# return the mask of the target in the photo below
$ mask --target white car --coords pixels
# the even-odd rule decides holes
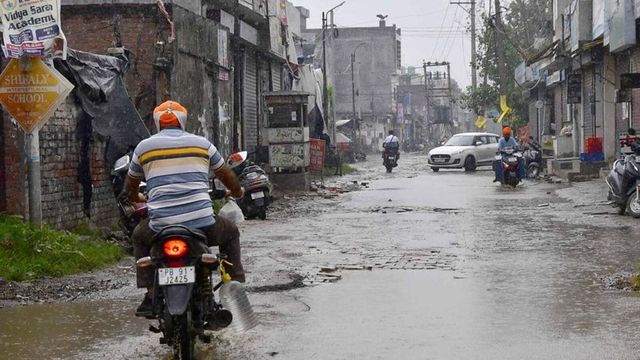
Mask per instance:
[[[463,168],[467,171],[474,171],[478,166],[491,165],[498,150],[498,141],[500,138],[498,135],[489,133],[462,133],[455,135],[449,139],[445,145],[431,150],[428,155],[428,162],[434,172],[438,172],[442,168]]]

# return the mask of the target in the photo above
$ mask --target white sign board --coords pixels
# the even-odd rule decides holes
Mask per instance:
[[[305,143],[279,144],[269,146],[270,164],[272,167],[287,168],[291,168],[308,167],[310,164],[310,155],[309,142]]]
[[[50,57],[60,57],[66,60],[66,39],[61,29],[60,14],[60,0],[0,0],[0,15],[2,20],[4,45],[3,50],[6,57],[19,58],[25,56]]]

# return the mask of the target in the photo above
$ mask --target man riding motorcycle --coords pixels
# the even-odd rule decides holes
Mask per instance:
[[[503,137],[499,139],[498,146],[498,150],[501,155],[503,151],[508,148],[517,149],[519,145],[515,138],[511,136],[512,134],[512,129],[508,126],[504,126],[502,130]],[[495,177],[494,182],[501,182],[503,174],[502,161],[500,160],[494,160],[493,166],[495,173]],[[519,159],[520,178],[525,178],[523,177],[527,175],[522,173],[525,170],[524,161],[523,159]]]
[[[393,130],[389,130],[388,135],[383,142],[383,148],[384,150],[382,156],[383,160],[385,159],[385,155],[389,152],[395,152],[396,158],[396,163],[400,156],[399,151],[400,142],[398,138],[394,135],[394,131]]]
[[[224,253],[232,265],[227,270],[233,280],[246,282],[241,260],[239,232],[235,224],[214,214],[209,192],[209,171],[212,166],[215,175],[229,190],[228,194],[237,198],[243,197],[243,191],[234,172],[226,166],[223,158],[214,145],[203,137],[186,132],[187,110],[177,102],[168,101],[155,108],[153,116],[158,133],[140,142],[134,151],[129,170],[125,190],[129,200],[136,203],[147,202],[149,217],[138,224],[132,235],[135,259],[139,259],[149,255],[154,235],[167,225],[181,225],[202,231],[207,236],[208,246],[219,245],[220,253]],[[152,301],[153,297],[154,269],[137,267],[137,288],[147,288],[147,294],[136,312],[137,316],[151,316],[153,312]],[[146,180],[148,200],[144,195],[139,193],[139,185],[142,180]]]

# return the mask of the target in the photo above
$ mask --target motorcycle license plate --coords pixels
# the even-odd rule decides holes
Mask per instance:
[[[195,266],[189,266],[187,267],[163,268],[158,268],[158,282],[160,286],[174,285],[183,284],[188,284],[195,283]]]
[[[265,197],[264,192],[254,192],[256,193],[251,193],[251,198],[255,200],[256,199],[264,198]]]
[[[388,160],[395,160],[395,157],[394,156],[390,156],[389,155]]]
[[[517,158],[515,157],[509,157],[508,160],[510,162],[516,162],[517,160]]]

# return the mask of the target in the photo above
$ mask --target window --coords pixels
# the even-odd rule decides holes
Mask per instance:
[[[496,144],[498,142],[498,138],[494,136],[488,136],[489,142],[489,143],[494,144]]]

